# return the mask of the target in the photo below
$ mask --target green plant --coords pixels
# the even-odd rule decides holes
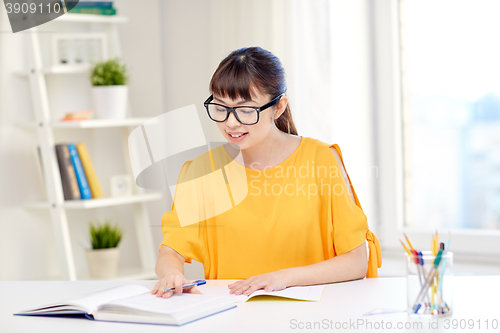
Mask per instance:
[[[122,233],[121,229],[117,226],[112,226],[110,221],[106,220],[101,224],[97,224],[90,223],[90,229],[91,241],[92,249],[100,249],[113,248],[117,247],[122,237]]]
[[[125,64],[121,63],[120,59],[117,58],[95,63],[92,67],[90,73],[90,79],[93,86],[125,85],[128,80],[128,70]]]

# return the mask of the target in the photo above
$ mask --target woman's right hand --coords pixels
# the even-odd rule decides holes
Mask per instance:
[[[179,270],[175,269],[170,269],[157,283],[151,292],[154,295],[158,297],[168,298],[172,296],[174,292],[180,295],[184,292],[187,293],[193,293],[202,294],[195,286],[182,289],[182,285],[190,283]],[[164,292],[164,289],[168,288],[175,288],[175,291],[170,291]]]

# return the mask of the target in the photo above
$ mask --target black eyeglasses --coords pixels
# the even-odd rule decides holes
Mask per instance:
[[[266,109],[278,103],[280,99],[285,93],[281,93],[266,104],[261,107],[244,106],[240,106],[232,108],[219,104],[210,102],[214,99],[212,94],[204,103],[204,105],[211,120],[218,122],[223,122],[227,120],[231,112],[240,123],[246,125],[251,125],[256,124],[259,120],[259,114]]]

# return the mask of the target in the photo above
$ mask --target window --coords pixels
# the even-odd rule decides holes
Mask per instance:
[[[494,82],[500,70],[496,59],[500,59],[494,36],[499,27],[491,17],[500,12],[497,1],[477,0],[457,1],[399,0],[371,1],[374,54],[374,86],[376,121],[376,153],[379,176],[377,180],[377,192],[380,226],[378,234],[385,254],[400,255],[402,250],[400,240],[404,231],[416,246],[427,249],[436,227],[443,237],[449,230],[452,235],[451,249],[456,255],[454,260],[466,262],[500,263],[500,228],[497,220],[487,217],[496,215],[498,184],[498,135],[497,108],[492,108],[499,85]]]
[[[497,41],[500,28],[500,0],[455,1],[415,0],[401,0],[401,57],[404,154],[405,226],[420,229],[436,228],[440,230],[457,229],[500,229],[500,45]]]

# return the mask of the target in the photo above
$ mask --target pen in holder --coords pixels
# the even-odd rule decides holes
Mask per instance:
[[[452,271],[453,263],[453,253],[441,250],[434,256],[431,251],[413,252],[406,254],[407,272],[407,309],[408,315],[412,317],[430,316],[437,317],[452,315],[453,305],[452,281],[453,275]]]

